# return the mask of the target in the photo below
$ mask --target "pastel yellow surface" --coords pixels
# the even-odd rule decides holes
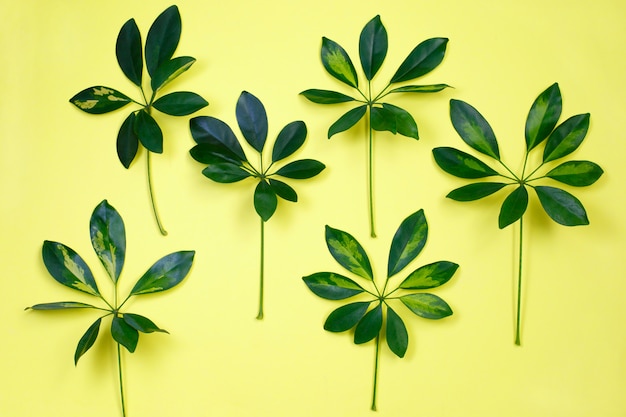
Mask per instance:
[[[220,185],[200,175],[203,167],[188,155],[193,143],[186,118],[158,116],[165,135],[164,153],[152,159],[157,201],[168,236],[159,236],[150,209],[143,152],[127,171],[118,161],[114,141],[127,109],[96,117],[80,112],[67,101],[77,92],[92,85],[106,85],[138,98],[138,93],[117,66],[114,43],[122,23],[134,17],[144,38],[153,19],[171,3],[167,1],[22,0],[1,2],[0,51],[0,216],[2,283],[0,295],[0,415],[10,417],[53,415],[120,416],[115,350],[105,323],[94,347],[73,367],[75,343],[97,316],[94,312],[32,312],[23,308],[40,302],[90,300],[56,283],[45,270],[40,253],[43,240],[63,241],[84,257],[104,289],[107,279],[89,243],[88,222],[93,208],[105,197],[122,215],[127,229],[127,257],[120,285],[124,293],[159,257],[176,250],[196,250],[195,264],[184,284],[170,292],[136,299],[128,307],[171,332],[141,336],[136,353],[124,355],[128,417],[153,416],[355,417],[369,415],[375,344],[353,345],[350,334],[331,334],[321,328],[328,313],[340,305],[314,296],[300,278],[317,271],[342,271],[325,248],[324,224],[348,231],[366,247],[378,277],[384,277],[389,243],[403,218],[423,207],[430,226],[429,241],[414,267],[445,258],[461,265],[452,281],[435,291],[455,309],[453,317],[433,322],[405,314],[410,340],[406,358],[398,359],[383,345],[380,363],[377,416],[455,417],[622,417],[626,415],[626,266],[625,130],[626,99],[626,3],[615,0],[568,1],[311,1],[179,0],[183,24],[182,37],[176,55],[194,56],[198,62],[167,89],[197,91],[211,104],[196,114],[220,118],[236,129],[235,102],[243,89],[259,97],[268,111],[270,141],[287,122],[304,119],[309,129],[307,141],[297,156],[322,160],[328,167],[318,178],[294,184],[301,200],[295,204],[280,202],[277,213],[266,225],[266,319],[255,321],[258,288],[259,220],[252,207],[252,184]],[[485,116],[496,132],[504,159],[515,168],[521,167],[525,116],[536,95],[557,81],[563,94],[563,117],[591,112],[591,125],[587,138],[571,158],[596,161],[606,172],[592,188],[569,189],[584,203],[592,224],[568,229],[550,221],[534,198],[526,218],[522,348],[513,345],[517,229],[496,227],[501,196],[462,204],[445,198],[448,191],[466,183],[442,172],[434,163],[431,150],[439,145],[467,149],[450,124],[448,110],[451,97],[469,102]],[[375,167],[377,239],[368,238],[364,126],[326,140],[326,131],[347,106],[323,106],[310,103],[297,93],[309,88],[346,90],[324,71],[318,55],[323,35],[344,46],[358,67],[358,36],[365,23],[379,13],[389,34],[389,53],[376,81],[384,83],[416,44],[435,35],[451,39],[442,65],[419,82],[449,84],[455,87],[441,93],[392,99],[415,115],[420,131],[420,141],[376,132]]]

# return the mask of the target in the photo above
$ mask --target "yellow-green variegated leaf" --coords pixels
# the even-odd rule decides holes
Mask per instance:
[[[50,241],[44,241],[42,249],[42,255],[45,266],[54,279],[60,283],[70,288],[95,296],[99,296],[99,291],[91,271],[83,259],[71,248],[61,243]]]
[[[195,251],[179,251],[167,255],[159,260],[140,278],[131,291],[131,295],[137,295],[158,292],[167,290],[179,284],[187,275],[192,265]]]
[[[92,114],[102,114],[116,110],[126,105],[132,101],[131,99],[122,93],[114,89],[103,86],[93,86],[81,91],[72,97],[69,101],[78,108],[83,111]]]
[[[119,278],[122,268],[124,264],[126,244],[124,223],[118,212],[104,199],[93,211],[90,221],[90,231],[91,241],[93,248],[112,281],[116,283]]]

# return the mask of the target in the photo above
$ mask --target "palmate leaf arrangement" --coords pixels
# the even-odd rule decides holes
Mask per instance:
[[[183,91],[173,92],[157,97],[158,93],[173,80],[189,69],[195,63],[195,58],[188,56],[172,58],[180,39],[182,26],[180,14],[177,6],[170,6],[156,18],[149,30],[145,45],[145,62],[150,81],[150,91],[144,87],[142,41],[140,32],[134,19],[128,20],[122,27],[118,35],[116,46],[116,55],[118,63],[126,77],[140,89],[143,102],[135,100],[115,89],[103,86],[94,86],[83,90],[72,97],[69,101],[82,111],[93,114],[103,114],[119,109],[132,102],[141,106],[139,110],[132,111],[121,125],[117,138],[117,153],[120,161],[124,167],[128,168],[137,155],[140,143],[146,150],[146,156],[148,187],[154,216],[161,234],[167,235],[159,216],[156,205],[151,175],[151,153],[163,153],[163,133],[153,115],[152,109],[173,116],[188,116],[209,104],[197,93]]]
[[[368,285],[363,286],[350,278],[334,272],[319,272],[302,278],[313,293],[320,297],[331,300],[341,300],[360,295],[359,300],[344,305],[331,312],[324,324],[324,329],[333,332],[343,332],[354,328],[354,344],[363,344],[375,339],[375,353],[374,376],[371,409],[377,410],[376,399],[381,338],[385,337],[389,349],[400,358],[404,357],[408,346],[408,334],[405,324],[392,305],[401,302],[415,315],[428,319],[439,319],[452,315],[452,309],[443,299],[431,293],[420,291],[438,287],[449,281],[458,269],[458,264],[447,261],[438,261],[418,268],[412,272],[394,288],[390,286],[390,279],[401,271],[420,254],[426,243],[428,234],[428,226],[423,210],[419,210],[406,218],[401,224],[393,237],[388,258],[387,277],[382,287],[376,281],[370,261],[363,247],[353,236],[346,232],[326,226],[325,233],[326,243],[331,254],[336,261],[349,272],[364,279]]]
[[[301,148],[307,136],[307,128],[303,121],[295,121],[288,124],[280,131],[273,145],[271,156],[268,163],[267,156],[264,152],[268,134],[268,120],[266,111],[260,100],[249,92],[243,91],[238,99],[236,106],[236,117],[239,128],[246,142],[258,155],[258,166],[249,160],[234,132],[225,122],[211,116],[201,116],[190,119],[190,128],[192,136],[197,144],[190,151],[191,156],[197,161],[208,165],[202,172],[207,178],[219,183],[232,183],[251,178],[257,181],[253,198],[254,209],[260,218],[260,276],[259,305],[257,319],[263,319],[264,281],[265,223],[271,218],[277,209],[278,197],[286,201],[297,202],[298,196],[294,189],[279,178],[300,180],[316,177],[326,166],[315,159],[300,159],[287,163],[276,169],[275,165],[291,155]]]
[[[121,311],[122,307],[134,296],[155,293],[168,290],[178,285],[188,274],[193,262],[195,251],[180,251],[164,256],[151,266],[138,280],[127,296],[120,302],[118,295],[118,283],[125,262],[126,248],[125,226],[120,215],[105,199],[94,209],[90,221],[90,235],[93,248],[113,284],[113,298],[111,302],[102,295],[91,270],[84,260],[71,248],[61,243],[46,240],[43,245],[42,256],[46,269],[55,280],[70,288],[100,299],[105,306],[98,306],[82,302],[68,301],[37,304],[27,308],[40,311],[90,309],[104,313],[91,325],[80,339],[76,348],[74,358],[75,364],[94,344],[98,336],[102,321],[106,317],[111,316],[110,334],[117,345],[117,357],[122,416],[126,416],[124,393],[121,345],[133,354],[138,343],[139,333],[168,332],[158,327],[151,319],[138,314]]]
[[[373,165],[373,131],[387,131],[419,140],[417,124],[409,112],[395,105],[382,101],[387,95],[402,93],[433,93],[441,91],[450,86],[443,84],[417,85],[405,85],[390,89],[394,85],[413,80],[429,73],[441,63],[444,57],[448,38],[433,38],[425,40],[416,46],[402,63],[385,87],[376,94],[372,82],[384,62],[388,49],[388,35],[379,15],[367,22],[361,32],[359,40],[359,54],[361,65],[367,84],[365,89],[359,86],[359,79],[351,59],[343,47],[334,41],[325,37],[322,38],[321,59],[324,67],[331,76],[354,89],[355,97],[337,91],[318,89],[311,89],[301,92],[303,96],[314,103],[325,104],[334,104],[352,102],[359,103],[330,126],[328,133],[329,139],[336,134],[350,129],[367,115],[368,147],[367,180],[370,234],[376,238],[374,214]]]
[[[541,205],[550,218],[561,225],[574,226],[589,224],[586,210],[577,198],[563,189],[547,185],[538,185],[537,181],[547,178],[575,187],[589,186],[598,180],[604,171],[596,164],[585,160],[574,160],[563,162],[546,172],[545,165],[569,155],[579,147],[587,134],[590,118],[589,113],[574,115],[557,126],[562,110],[562,98],[559,86],[555,83],[542,92],[534,101],[527,116],[525,127],[526,150],[521,175],[516,175],[501,159],[497,139],[491,127],[483,116],[471,105],[459,100],[450,100],[450,115],[453,126],[464,142],[475,150],[493,159],[503,170],[499,171],[481,160],[463,151],[449,147],[434,148],[433,153],[435,161],[445,172],[461,178],[472,179],[500,177],[501,181],[474,182],[451,191],[447,197],[457,201],[473,201],[489,196],[508,186],[514,187],[504,200],[500,210],[498,223],[501,230],[519,220],[519,253],[515,345],[521,345],[520,325],[521,321],[522,262],[523,250],[523,218],[529,202],[528,188],[533,189]],[[541,163],[531,171],[528,167],[530,152],[545,142]]]

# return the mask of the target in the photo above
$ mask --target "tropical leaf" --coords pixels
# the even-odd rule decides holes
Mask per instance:
[[[187,116],[207,106],[209,103],[196,93],[190,92],[175,92],[162,96],[153,103],[153,107],[159,111],[172,116]]]
[[[527,151],[531,150],[546,139],[555,127],[561,114],[562,108],[562,98],[558,84],[554,83],[538,96],[532,105],[526,121],[525,132]]]
[[[388,47],[388,38],[386,30],[381,21],[380,16],[376,16],[365,25],[360,35],[359,44],[359,54],[362,68],[368,80],[372,80],[382,65],[387,53]]]
[[[151,79],[151,87],[154,92],[160,90],[183,73],[185,72],[195,63],[196,59],[188,56],[182,56],[165,61],[158,66]]]
[[[51,303],[47,303],[37,304],[27,308],[27,309],[38,310],[55,310],[74,309],[95,308],[94,306],[89,304],[78,302],[55,302]]]
[[[136,330],[145,333],[159,332],[168,333],[166,330],[159,328],[156,324],[146,317],[136,314],[128,313],[124,313],[122,319],[123,317],[124,322]]]
[[[459,265],[455,263],[447,261],[439,261],[421,267],[412,272],[399,286],[399,288],[413,290],[428,289],[437,287],[442,285],[449,281],[457,270]]]
[[[143,61],[141,34],[134,19],[129,19],[122,27],[118,35],[116,43],[116,55],[118,63],[123,72],[129,80],[139,87],[142,85]]]
[[[351,297],[361,293],[365,290],[361,286],[349,278],[332,272],[319,272],[302,278],[303,279],[308,288],[315,294],[322,298],[333,300],[339,300]]]
[[[167,290],[179,284],[187,275],[192,265],[195,251],[178,251],[165,256],[157,261],[137,282],[131,291],[130,295],[137,295],[158,292]]]
[[[536,186],[534,188],[541,204],[548,215],[557,223],[567,226],[572,226],[585,225],[589,224],[587,214],[581,202],[575,197],[569,193],[561,189],[547,186]]]
[[[356,326],[354,336],[354,344],[360,344],[365,343],[375,338],[379,333],[382,327],[383,320],[381,302],[376,307],[366,313]]]
[[[301,121],[295,121],[286,125],[279,133],[274,143],[272,154],[272,162],[276,162],[290,156],[302,146],[307,136],[307,129],[305,123]]]
[[[231,183],[240,181],[251,176],[249,172],[243,169],[238,165],[226,161],[222,162],[209,164],[202,172],[204,176],[216,182],[223,183]]]
[[[349,129],[362,119],[365,114],[367,109],[367,105],[362,105],[347,112],[343,115],[335,122],[331,125],[328,131],[328,136],[329,140],[333,135],[345,131]]]
[[[428,234],[428,225],[423,210],[419,210],[406,218],[401,224],[397,230],[392,240],[388,261],[387,277],[391,277],[402,270],[412,261],[417,257],[422,250],[426,242]]]
[[[75,352],[74,359],[75,365],[77,365],[78,360],[92,347],[96,340],[99,333],[99,330],[102,318],[98,318],[87,330],[83,335],[79,341]]]
[[[395,119],[395,122],[397,133],[410,138],[419,139],[418,128],[416,123],[413,117],[405,110],[401,108],[388,103],[383,103],[383,108],[390,112]]]
[[[450,192],[446,197],[458,201],[474,201],[488,196],[500,190],[508,184],[499,182],[479,182],[460,187]]]
[[[499,228],[502,229],[520,219],[526,211],[528,204],[528,193],[524,185],[520,185],[506,197],[501,207],[501,210],[499,216]]]
[[[432,150],[436,164],[446,172],[452,175],[462,178],[475,179],[498,175],[498,172],[493,169],[477,158],[469,154],[451,147],[439,147]]]
[[[178,45],[180,39],[182,27],[181,19],[178,7],[174,5],[169,7],[156,18],[150,28],[146,39],[145,52],[145,58],[148,72],[152,78],[159,67],[165,62],[171,59]]]
[[[56,281],[70,288],[96,296],[100,295],[98,288],[92,273],[85,261],[71,248],[61,243],[45,240],[42,249],[42,257],[47,270]]]
[[[389,93],[434,93],[442,91],[446,88],[450,88],[450,86],[446,84],[433,84],[431,85],[411,85],[395,88],[389,91]]]
[[[266,111],[259,99],[250,93],[243,91],[237,101],[236,110],[236,116],[239,127],[246,141],[258,152],[262,152],[267,138],[268,130],[268,123]]]
[[[301,160],[297,160],[289,163],[277,170],[275,174],[288,178],[295,179],[306,179],[311,178],[319,174],[323,170],[325,169],[325,165],[316,160],[310,159],[303,159]]]
[[[498,144],[494,133],[491,127],[482,115],[472,106],[462,101],[454,99],[450,101],[450,117],[453,125],[456,131],[467,144],[476,150],[497,160],[500,159]]]
[[[386,337],[387,343],[391,351],[399,357],[401,358],[405,355],[408,345],[408,333],[405,325],[402,320],[392,308],[388,306],[387,309]]]
[[[109,87],[101,86],[94,86],[85,89],[73,96],[69,101],[82,111],[92,114],[101,114],[113,111],[123,107],[132,101],[129,97],[118,91]]]
[[[604,172],[600,166],[590,161],[569,161],[563,163],[549,171],[545,176],[572,186],[588,186],[596,182]]]
[[[231,128],[227,124],[220,120],[209,116],[200,116],[190,119],[190,128],[192,136],[196,143],[201,145],[206,144],[218,146],[235,160],[243,162],[248,160],[240,144]]]
[[[125,260],[126,244],[125,229],[123,221],[118,212],[104,199],[95,209],[92,214],[90,221],[90,235],[93,248],[112,281],[116,283],[121,273]]]
[[[120,161],[125,168],[129,168],[137,153],[139,145],[139,139],[135,131],[136,112],[131,112],[122,124],[118,133],[116,144],[117,153]]]
[[[364,316],[371,302],[355,302],[340,307],[331,312],[324,324],[324,329],[333,332],[341,332],[346,331],[354,327]]]
[[[400,66],[389,83],[397,83],[411,80],[422,76],[430,72],[440,64],[444,57],[448,40],[447,38],[431,38],[422,42],[415,47]]]
[[[414,314],[427,319],[440,319],[452,315],[452,310],[446,302],[436,295],[428,293],[415,293],[402,296],[400,299]]]
[[[557,127],[548,138],[544,151],[543,162],[548,162],[568,155],[578,148],[586,136],[589,126],[590,113],[573,116],[571,117]]]
[[[297,202],[298,198],[296,191],[290,186],[282,181],[270,178],[268,181],[269,184],[278,197],[280,197],[288,201]]]
[[[350,86],[356,88],[358,87],[358,80],[354,66],[350,58],[344,49],[337,43],[325,37],[322,38],[321,58],[323,65],[328,73],[340,81],[345,83]]]
[[[132,353],[135,351],[138,341],[139,336],[138,331],[127,323],[122,318],[118,316],[114,316],[112,320],[111,329],[111,334],[114,340],[118,343],[125,347],[128,351]]]
[[[256,186],[254,194],[254,206],[257,213],[264,222],[268,221],[272,216],[276,210],[277,206],[277,195],[269,184],[265,180],[261,180]]]
[[[373,279],[373,274],[370,262],[365,251],[358,241],[353,236],[346,232],[326,226],[325,233],[326,242],[329,250],[334,259],[342,266],[349,271],[357,275],[372,281]]]
[[[155,119],[145,110],[138,111],[134,124],[135,132],[139,140],[144,147],[150,151],[156,153],[163,153],[163,135],[161,130]]]
[[[317,89],[309,89],[299,93],[310,101],[320,104],[335,104],[353,101],[356,100],[352,97],[347,95],[339,92],[329,90]]]

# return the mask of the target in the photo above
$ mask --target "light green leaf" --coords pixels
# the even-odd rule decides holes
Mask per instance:
[[[550,171],[545,176],[566,184],[574,186],[588,186],[596,182],[604,172],[601,167],[594,163],[589,161],[569,161],[561,164]]]
[[[527,151],[531,150],[547,138],[556,125],[561,114],[562,108],[562,98],[558,84],[554,83],[538,96],[532,105],[527,118],[525,128],[525,135]]]
[[[125,259],[126,242],[124,222],[118,212],[104,199],[93,211],[90,221],[90,235],[93,248],[112,281],[116,284],[121,273]]]
[[[55,302],[51,303],[47,303],[37,304],[25,309],[40,310],[55,310],[72,309],[95,308],[97,308],[92,305],[79,302]]]
[[[431,85],[412,85],[404,86],[393,89],[389,91],[390,95],[392,93],[434,93],[439,92],[447,88],[451,88],[451,86],[444,84],[433,84]]]
[[[196,61],[195,58],[187,56],[181,56],[161,63],[152,76],[151,83],[151,87],[154,92],[158,91],[164,87],[183,73],[187,71]]]
[[[373,279],[373,274],[370,262],[365,251],[358,241],[353,236],[346,232],[327,226],[325,228],[325,236],[327,245],[330,252],[337,262],[349,271],[357,275],[372,281]]]
[[[125,347],[128,351],[132,353],[135,351],[138,341],[139,335],[137,330],[124,321],[121,317],[115,316],[112,320],[111,330],[111,334],[114,340],[118,343]]]
[[[165,256],[156,262],[137,282],[129,295],[137,295],[158,292],[167,290],[179,284],[187,275],[192,265],[195,251],[178,251]]]
[[[498,144],[494,133],[491,127],[484,117],[472,106],[462,101],[452,99],[450,102],[450,117],[453,125],[456,131],[467,144],[476,150],[497,160],[500,159]]]
[[[321,59],[323,64],[328,73],[340,81],[345,83],[352,87],[357,88],[358,86],[358,80],[354,66],[346,51],[337,43],[325,37],[322,38]]]
[[[304,277],[303,278],[304,282],[313,293],[324,299],[337,300],[345,299],[364,292],[364,289],[358,284],[349,278],[332,272],[320,272]]]
[[[63,244],[46,240],[43,244],[42,251],[42,255],[44,263],[48,271],[56,281],[70,288],[92,295],[99,296],[99,291],[92,273],[85,261],[71,248]]]
[[[447,261],[439,261],[421,267],[410,274],[399,286],[400,288],[412,290],[427,289],[434,288],[442,285],[449,281],[457,270],[459,265],[455,263]]]
[[[129,325],[136,330],[145,333],[159,332],[168,333],[166,330],[159,328],[156,324],[146,317],[136,314],[128,313],[124,313],[123,318],[124,322]]]
[[[415,294],[410,294],[400,297],[400,299],[414,314],[427,319],[440,319],[449,316],[453,314],[452,310],[446,302],[436,295],[428,293],[413,293]]]
[[[544,150],[543,163],[561,158],[571,153],[578,148],[586,136],[589,126],[590,114],[586,113],[570,117],[555,129],[549,137]]]

